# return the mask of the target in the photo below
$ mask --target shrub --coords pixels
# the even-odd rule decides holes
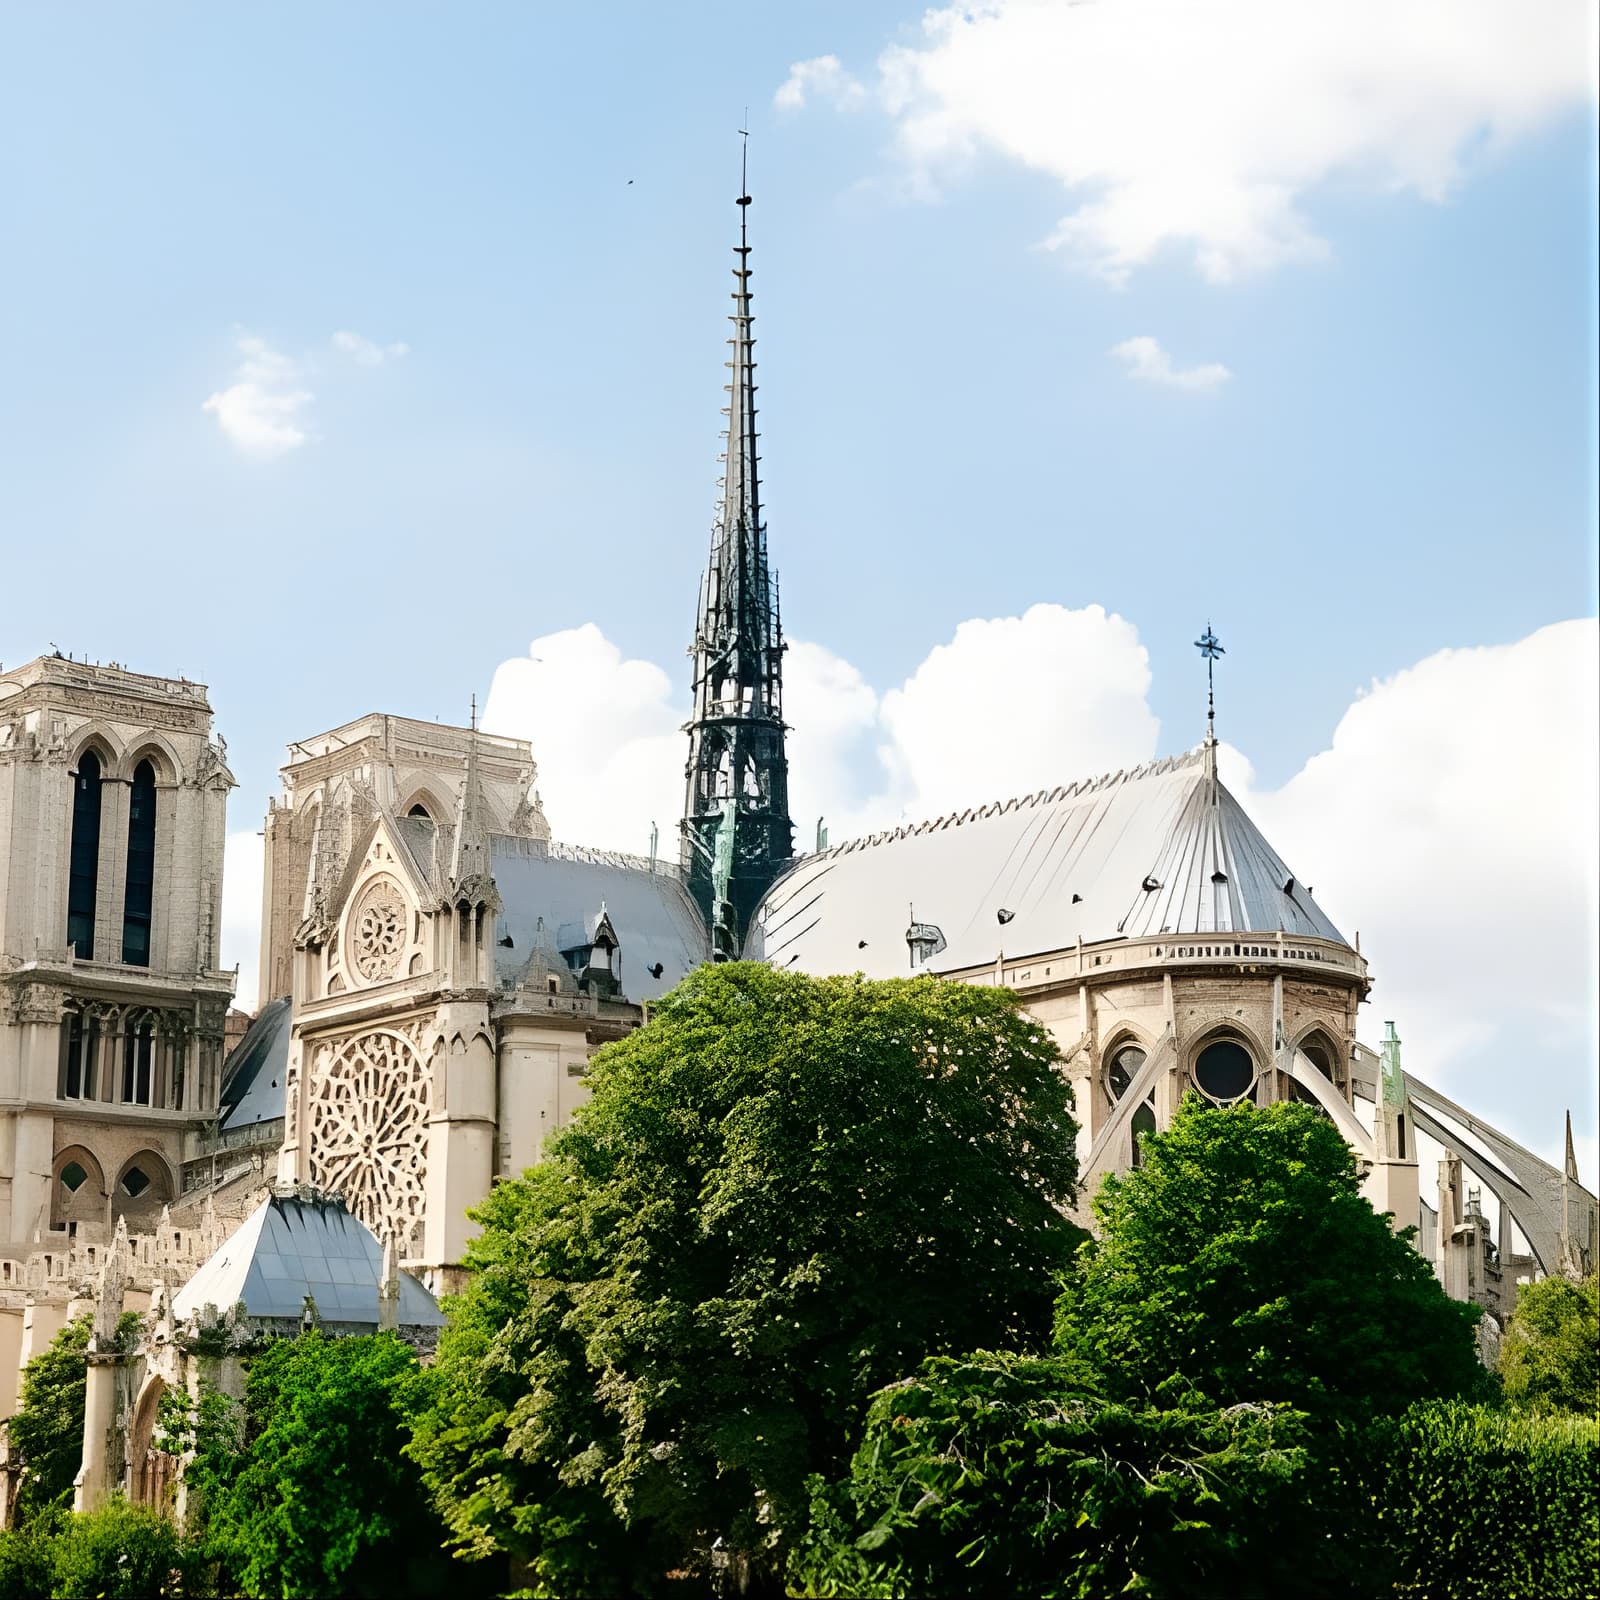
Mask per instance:
[[[0,1600],[48,1600],[52,1593],[52,1568],[49,1542],[31,1528],[0,1533]]]
[[[1221,1411],[1179,1394],[1168,1395],[1161,1406],[1124,1406],[1095,1394],[1059,1359],[982,1354],[963,1359],[930,1359],[918,1378],[892,1386],[875,1397],[849,1479],[830,1493],[818,1486],[809,1536],[790,1566],[791,1584],[812,1596],[1108,1595],[1130,1590],[1155,1595],[1282,1593],[1287,1571],[1277,1556],[1304,1492],[1304,1418],[1282,1407],[1248,1403]]]
[[[1437,1403],[1416,1406],[1402,1417],[1374,1425],[1367,1437],[1366,1495],[1376,1527],[1375,1554],[1386,1563],[1395,1594],[1406,1596],[1450,1596],[1452,1600],[1507,1600],[1595,1595],[1600,1571],[1600,1424],[1592,1419],[1518,1413],[1459,1403]]]
[[[94,1596],[98,1600],[137,1600],[179,1592],[181,1549],[178,1535],[171,1522],[153,1510],[114,1499],[97,1512],[69,1517],[49,1544],[55,1596]]]

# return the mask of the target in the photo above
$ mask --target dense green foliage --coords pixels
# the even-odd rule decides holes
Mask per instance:
[[[0,1534],[0,1600],[50,1600],[54,1597],[101,1597],[105,1600],[135,1600],[184,1592],[185,1553],[174,1525],[155,1511],[115,1499],[97,1511],[82,1516],[59,1510],[36,1517],[24,1530]]]
[[[809,1536],[790,1561],[791,1588],[814,1596],[1106,1596],[1132,1589],[1153,1595],[1279,1595],[1298,1553],[1283,1542],[1296,1517],[1306,1459],[1302,1417],[1273,1406],[1130,1408],[1098,1398],[1058,1359],[997,1355],[929,1360],[920,1378],[887,1388],[874,1399],[848,1482],[830,1494],[819,1488]]]
[[[1176,1377],[1218,1404],[1275,1401],[1332,1421],[1401,1411],[1418,1399],[1475,1395],[1484,1385],[1472,1334],[1478,1311],[1446,1297],[1427,1262],[1361,1197],[1354,1153],[1329,1120],[1311,1107],[1292,1103],[1215,1110],[1191,1096],[1166,1132],[1145,1138],[1142,1166],[1107,1180],[1093,1204],[1101,1236],[1084,1250],[1080,1274],[1063,1296],[1058,1315],[1059,1346],[1099,1376],[1110,1395],[1139,1402]]]
[[[1500,1349],[1499,1368],[1507,1400],[1515,1406],[1600,1416],[1600,1280],[1593,1276],[1580,1285],[1557,1275],[1522,1285]]]
[[[12,1459],[21,1463],[23,1470],[13,1518],[21,1526],[48,1508],[70,1500],[73,1481],[81,1464],[87,1376],[86,1353],[93,1321],[85,1315],[67,1323],[46,1348],[28,1362],[21,1376],[18,1411],[7,1424]]]
[[[137,1600],[179,1592],[183,1551],[174,1524],[154,1510],[114,1500],[92,1514],[68,1516],[51,1542],[52,1592],[58,1596],[95,1596],[99,1600]]]
[[[1145,1136],[1141,1168],[1107,1181],[1095,1205],[1101,1236],[1084,1246],[1056,1309],[1056,1355],[1041,1361],[988,1355],[928,1364],[916,1382],[886,1389],[875,1400],[848,1478],[816,1489],[809,1535],[795,1557],[791,1575],[815,1594],[1101,1594],[1114,1592],[1363,1595],[1387,1586],[1367,1558],[1378,1475],[1364,1429],[1424,1396],[1460,1397],[1483,1388],[1472,1331],[1476,1313],[1448,1301],[1426,1264],[1361,1197],[1352,1153],[1327,1119],[1303,1105],[1215,1110],[1190,1100],[1164,1134]]]
[[[1450,1596],[1454,1600],[1537,1600],[1593,1596],[1600,1588],[1600,1423],[1591,1418],[1523,1414],[1457,1403],[1420,1406],[1401,1417],[1377,1422],[1365,1442],[1369,1463],[1363,1481],[1376,1534],[1370,1541],[1374,1569],[1382,1569],[1386,1587],[1404,1596]]]
[[[464,1552],[509,1554],[540,1593],[650,1593],[672,1572],[700,1587],[722,1557],[758,1586],[774,1582],[788,1538],[806,1522],[809,1474],[842,1472],[872,1392],[936,1354],[980,1347],[1040,1348],[1047,1342],[1055,1280],[1082,1235],[1060,1215],[1076,1177],[1071,1102],[1050,1037],[1003,992],[930,981],[815,980],[744,963],[702,968],[655,1007],[649,1025],[600,1053],[590,1070],[591,1101],[522,1181],[501,1184],[475,1214],[483,1229],[469,1256],[476,1271],[440,1347],[438,1399],[413,1445]]]
[[[12,1461],[23,1468],[13,1513],[13,1522],[19,1527],[54,1508],[70,1506],[74,1479],[81,1463],[87,1382],[87,1353],[93,1319],[84,1315],[65,1324],[46,1348],[28,1362],[21,1377],[18,1411],[6,1423]],[[124,1313],[116,1327],[118,1345],[127,1346],[137,1335],[140,1319],[136,1313]]]
[[[269,1346],[250,1362],[242,1405],[205,1395],[191,1427],[196,1456],[185,1470],[191,1496],[191,1533],[223,1592],[263,1596],[434,1594],[452,1578],[442,1551],[444,1530],[425,1494],[417,1470],[402,1453],[413,1412],[427,1383],[411,1349],[391,1334],[333,1339],[313,1333]],[[183,1424],[170,1415],[162,1420],[170,1438]]]

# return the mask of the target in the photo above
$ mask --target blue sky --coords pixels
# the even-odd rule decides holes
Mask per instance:
[[[238,779],[231,827],[257,827],[285,742],[374,708],[454,720],[530,642],[593,622],[623,657],[661,665],[677,698],[713,500],[740,123],[748,106],[766,495],[788,627],[887,697],[966,621],[1101,606],[1137,628],[1156,753],[1188,746],[1202,731],[1203,681],[1191,642],[1209,617],[1226,643],[1221,725],[1268,794],[1293,783],[1367,688],[1447,649],[1505,646],[1594,609],[1596,484],[1595,122],[1586,8],[1556,3],[1527,12],[1464,0],[1459,27],[1431,0],[1349,6],[1305,47],[1248,0],[1212,7],[1215,55],[1139,41],[1160,0],[1090,7],[1107,34],[1030,47],[1028,29],[1061,21],[1023,0],[938,32],[914,5],[854,4],[0,8],[0,520],[9,604],[0,660],[61,649],[208,681]],[[246,384],[251,418],[302,437],[252,454],[210,399]],[[844,812],[878,787],[872,728],[840,755]],[[1022,697],[1094,699],[1094,666],[1070,676],[1020,687]],[[1257,187],[1250,227],[1230,211],[1229,160]],[[1570,1085],[1593,1033],[1582,1015],[1562,1036]],[[1118,222],[1084,216],[1109,191],[1130,197]],[[1361,82],[1352,125],[1329,80]]]

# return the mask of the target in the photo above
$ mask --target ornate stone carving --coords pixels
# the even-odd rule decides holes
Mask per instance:
[[[425,1200],[427,1133],[431,1096],[427,1069],[413,1037],[396,1029],[378,1029],[320,1047],[312,1070],[308,1095],[309,1127],[307,1171],[312,1185],[341,1193],[352,1211],[381,1237],[392,1234],[406,1251],[419,1247]]]
[[[379,982],[395,976],[408,941],[406,905],[395,882],[387,876],[380,876],[368,885],[357,902],[350,920],[352,962],[362,978],[369,982]]]

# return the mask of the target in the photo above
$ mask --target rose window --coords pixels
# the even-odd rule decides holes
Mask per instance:
[[[411,1248],[424,1214],[429,1093],[426,1067],[410,1039],[386,1029],[354,1037],[324,1054],[314,1070],[309,1096],[309,1177],[314,1185],[340,1193],[351,1211],[380,1236],[393,1235],[403,1250]]]
[[[406,909],[393,885],[381,878],[368,889],[357,906],[353,920],[354,930],[353,939],[354,963],[361,976],[371,982],[394,976],[406,941]]]

